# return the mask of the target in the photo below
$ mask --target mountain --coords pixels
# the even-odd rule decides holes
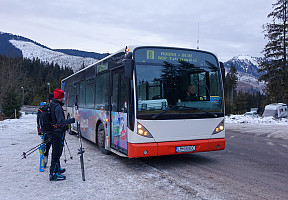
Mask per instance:
[[[105,57],[109,54],[103,54],[67,49],[56,49],[54,50],[27,38],[7,33],[0,32],[0,54],[11,57],[15,57],[19,56],[31,59],[36,58],[40,59],[42,61],[52,63],[56,63],[62,67],[67,67],[71,68],[75,72],[79,70],[84,63],[85,67],[96,62],[96,61]]]
[[[19,56],[31,59],[35,58],[39,58],[41,61],[45,61],[51,63],[56,63],[62,67],[66,66],[72,68],[74,72],[78,71],[82,65],[87,66],[109,55],[110,54],[101,54],[92,52],[88,52],[70,49],[51,49],[45,46],[27,38],[7,33],[0,32],[0,55],[15,57]],[[235,66],[238,73],[238,83],[237,90],[241,90],[247,92],[255,92],[260,91],[262,92],[265,86],[265,82],[257,82],[260,75],[258,72],[259,63],[264,59],[245,55],[240,55],[233,58],[223,63],[227,73],[229,71],[232,64]]]
[[[234,65],[238,73],[238,80],[237,91],[241,90],[245,92],[256,93],[254,92],[260,91],[262,94],[265,87],[265,83],[263,82],[258,82],[258,80],[261,74],[258,71],[260,62],[262,62],[263,58],[248,56],[250,55],[242,55],[234,57],[226,62],[223,63],[227,73],[230,69],[231,65]]]

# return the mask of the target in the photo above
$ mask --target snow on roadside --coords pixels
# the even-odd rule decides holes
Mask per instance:
[[[275,119],[272,117],[255,117],[240,115],[231,115],[225,117],[225,123],[232,123],[237,124],[244,123],[253,124],[270,125],[288,125],[288,118]]]
[[[229,135],[229,129],[237,130],[241,132],[242,133],[250,134],[254,134],[258,136],[264,136],[268,138],[273,138],[284,139],[288,140],[288,120],[287,118],[275,119],[272,117],[255,117],[240,115],[231,115],[225,117],[225,123],[226,131]]]

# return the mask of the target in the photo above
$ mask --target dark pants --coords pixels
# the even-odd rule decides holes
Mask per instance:
[[[60,158],[62,154],[64,143],[65,133],[57,132],[53,132],[47,136],[49,137],[49,138],[51,142],[52,146],[52,154],[50,170],[50,174],[59,172],[60,166]]]
[[[45,147],[44,156],[47,156],[48,158],[50,147],[51,147],[51,143],[49,138],[47,134],[44,134],[44,141],[46,142]]]

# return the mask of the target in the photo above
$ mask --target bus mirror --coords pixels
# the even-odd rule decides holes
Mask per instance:
[[[220,62],[220,68],[222,76],[222,80],[224,84],[225,82],[225,70],[224,66],[222,62]]]
[[[124,74],[125,78],[131,80],[132,80],[133,76],[133,60],[131,59],[125,59]]]

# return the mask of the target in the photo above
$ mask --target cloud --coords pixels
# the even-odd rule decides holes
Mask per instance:
[[[100,52],[113,52],[128,44],[170,45],[183,47],[196,48],[199,30],[200,49],[210,50],[219,55],[220,59],[224,59],[245,53],[255,56],[260,56],[264,46],[265,42],[261,26],[268,21],[266,17],[272,10],[272,0],[263,1],[259,0],[244,0],[240,1],[232,0],[203,1],[189,0],[144,0],[108,0],[104,1],[82,0],[54,0],[46,1],[30,0],[24,1],[20,0],[6,1],[2,0],[0,10],[0,22],[4,31],[25,36],[37,41],[51,48],[72,48]],[[200,26],[198,31],[198,21]]]

